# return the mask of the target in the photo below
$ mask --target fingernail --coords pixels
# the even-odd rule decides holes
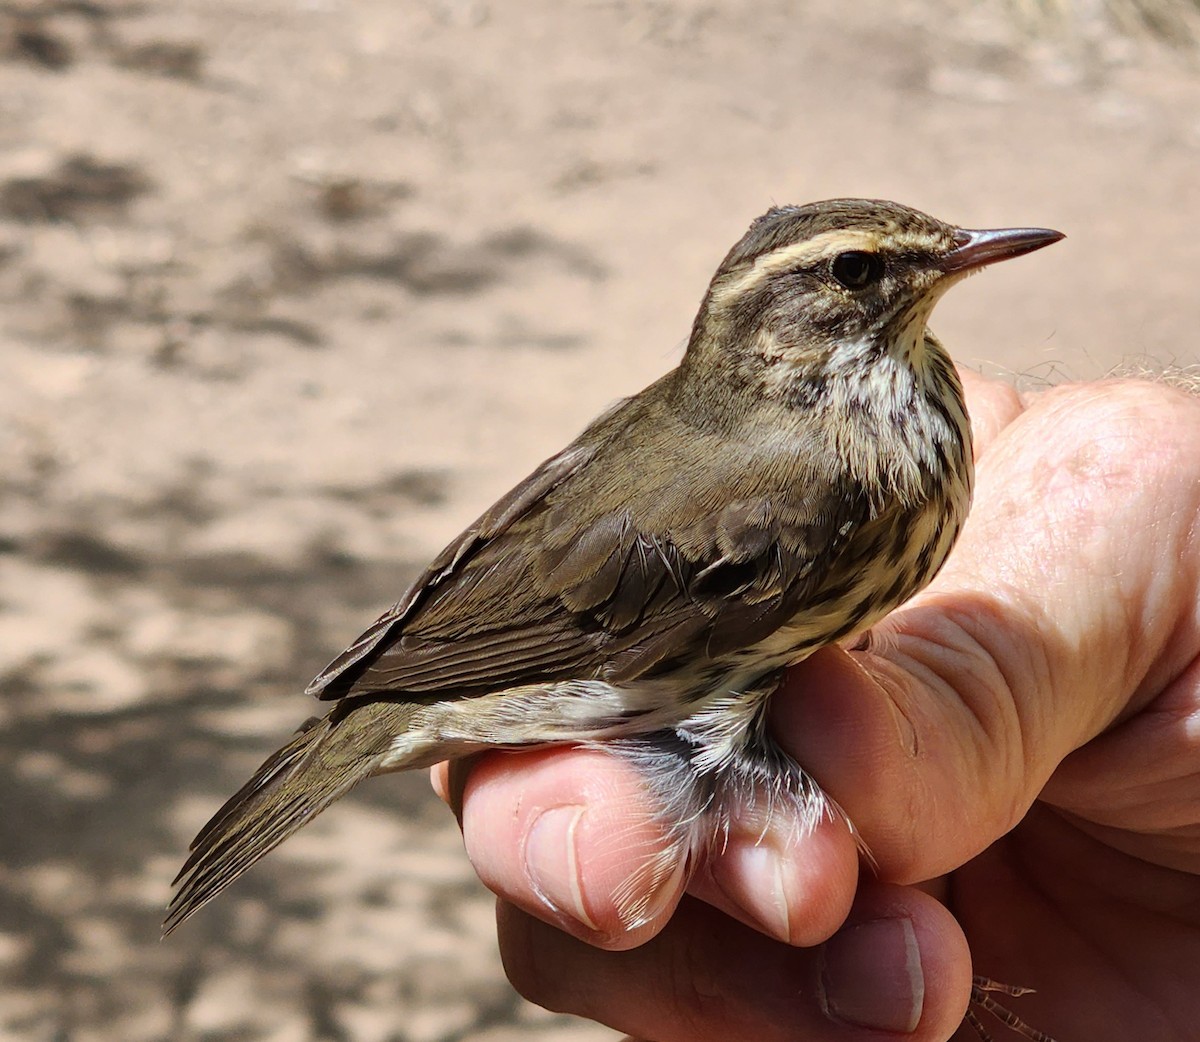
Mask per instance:
[[[730,901],[750,915],[768,935],[785,942],[790,942],[791,926],[782,859],[777,851],[765,843],[733,840],[720,857],[712,865],[711,876],[718,887]]]
[[[657,920],[673,909],[678,902],[683,888],[683,882],[688,870],[686,858],[681,856],[674,859],[670,871],[663,874],[656,862],[652,862],[650,871],[636,874],[614,895],[618,908],[618,915],[624,930],[631,932]],[[649,893],[642,893],[642,883],[650,885]]]
[[[524,860],[527,873],[535,890],[545,903],[555,911],[576,920],[592,930],[598,930],[597,925],[588,913],[584,902],[578,860],[576,832],[585,808],[577,805],[566,805],[545,811],[537,818],[527,835],[524,847]]]
[[[906,918],[887,918],[867,922],[842,930],[824,945],[824,963],[820,979],[822,993],[820,997],[826,1014],[839,1021],[874,1030],[910,1033],[918,1026],[922,1015],[925,987],[919,947],[911,921]]]

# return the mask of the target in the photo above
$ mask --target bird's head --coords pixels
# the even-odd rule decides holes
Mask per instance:
[[[685,364],[719,371],[763,388],[844,373],[864,374],[880,363],[897,362],[918,371],[924,362],[925,323],[935,303],[950,285],[986,265],[1025,254],[1063,238],[1060,232],[1035,228],[966,231],[894,202],[840,198],[806,205],[775,208],[756,220],[719,266],[698,316]]]

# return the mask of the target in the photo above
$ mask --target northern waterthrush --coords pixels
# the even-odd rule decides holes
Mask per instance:
[[[695,320],[685,357],[676,369],[599,417],[568,447],[551,457],[448,546],[397,603],[317,677],[308,691],[335,704],[325,717],[310,719],[202,829],[179,876],[165,928],[173,929],[280,842],[367,776],[459,758],[485,748],[603,740],[638,766],[671,834],[670,846],[628,891],[642,894],[687,859],[700,858],[746,801],[767,797],[808,828],[831,809],[820,789],[770,740],[764,709],[783,668],[822,646],[860,633],[929,582],[945,561],[968,510],[973,476],[970,428],[957,372],[925,322],[941,293],[974,269],[1055,243],[1061,233],[1042,229],[963,230],[893,202],[846,199],[771,210],[756,221],[720,264]],[[623,912],[632,925],[645,911],[633,897]]]

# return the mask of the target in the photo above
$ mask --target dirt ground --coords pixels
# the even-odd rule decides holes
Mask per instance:
[[[418,776],[369,783],[290,843],[165,944],[157,936],[169,882],[196,827],[312,709],[302,686],[469,519],[616,396],[633,391],[674,364],[710,271],[747,223],[770,204],[853,194],[893,197],[966,225],[1041,224],[1067,231],[1067,242],[954,290],[934,324],[961,361],[1032,382],[1101,375],[1116,363],[1188,364],[1200,361],[1200,75],[1194,58],[1091,22],[1036,37],[1000,2],[813,2],[352,0],[30,1],[0,4],[0,1037],[34,1042],[605,1041],[612,1032],[534,1010],[511,994],[494,949],[491,900],[473,878],[451,819]]]

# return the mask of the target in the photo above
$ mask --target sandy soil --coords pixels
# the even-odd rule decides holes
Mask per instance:
[[[474,880],[450,819],[418,776],[375,781],[324,817],[166,944],[156,938],[169,881],[196,826],[312,708],[300,689],[459,527],[614,397],[634,390],[673,364],[710,271],[749,220],[770,204],[854,193],[896,198],[968,225],[1044,224],[1068,231],[1068,242],[958,289],[939,310],[937,329],[963,361],[1034,380],[1098,376],[1118,361],[1197,362],[1200,176],[1200,73],[1182,55],[1094,27],[1034,41],[998,4],[681,1],[493,4],[487,0],[176,0],[153,2],[0,3],[0,982],[0,1036],[24,1040],[348,1040],[402,1042],[613,1039],[611,1032],[532,1010],[510,993],[493,947],[490,899]]]

